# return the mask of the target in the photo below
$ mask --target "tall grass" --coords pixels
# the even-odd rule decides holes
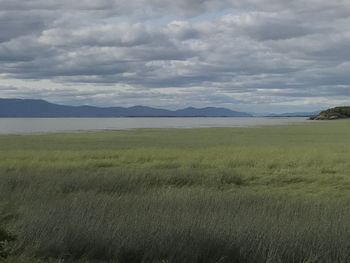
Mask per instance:
[[[17,241],[9,244],[12,255],[5,260],[9,263],[48,262],[240,262],[328,262],[350,262],[350,161],[350,137],[348,133],[350,121],[252,129],[147,130],[70,134],[7,136],[0,136],[0,203],[7,209],[3,210],[3,225],[9,232],[16,234]]]
[[[350,210],[346,203],[339,202],[321,203],[317,201],[295,200],[260,196],[211,192],[192,189],[191,193],[185,190],[170,190],[140,195],[125,195],[117,196],[87,192],[71,194],[46,203],[35,202],[23,211],[22,222],[19,227],[23,231],[20,237],[24,249],[38,257],[46,257],[80,259],[86,257],[90,259],[107,261],[113,259],[119,262],[151,262],[165,260],[172,262],[253,262],[348,262],[350,258],[350,225],[348,221]]]

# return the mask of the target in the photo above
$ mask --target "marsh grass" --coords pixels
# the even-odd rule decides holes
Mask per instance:
[[[3,224],[9,231],[16,233],[17,241],[11,245],[12,256],[6,258],[6,263],[79,262],[255,262],[325,262],[350,262],[350,256],[350,156],[349,121],[250,129],[147,130],[70,134],[0,136],[0,201],[6,209],[2,211]]]

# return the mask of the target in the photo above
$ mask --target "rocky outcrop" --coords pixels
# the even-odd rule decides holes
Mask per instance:
[[[350,118],[350,106],[344,106],[342,107],[337,107],[325,110],[325,111],[320,112],[320,114],[312,117],[309,119],[316,120],[330,120],[343,119]]]

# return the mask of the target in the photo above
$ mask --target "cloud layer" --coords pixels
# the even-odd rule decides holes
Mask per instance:
[[[53,101],[67,103],[88,103],[102,105],[128,105],[141,104],[166,107],[197,106],[225,106],[230,108],[262,111],[266,110],[313,109],[335,105],[350,103],[350,1],[300,0],[287,1],[269,0],[185,0],[172,1],[164,0],[83,0],[78,1],[30,0],[0,0],[0,97],[41,97]]]

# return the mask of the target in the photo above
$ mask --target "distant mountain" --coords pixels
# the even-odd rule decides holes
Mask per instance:
[[[23,99],[0,99],[0,117],[251,117],[252,115],[247,113],[234,111],[224,108],[206,107],[208,108],[195,108],[191,107],[174,111],[143,106],[137,106],[125,108],[126,107],[105,107],[83,106],[70,106],[54,104],[43,100]]]
[[[197,108],[190,107],[183,109],[174,111],[175,115],[185,117],[199,117],[203,116],[210,117],[253,117],[250,114],[241,112],[234,111],[224,108],[209,107],[203,108]]]
[[[267,117],[310,117],[318,115],[320,112],[321,111],[316,111],[314,112],[295,112],[289,113],[273,114],[269,114],[265,116]]]
[[[328,120],[343,119],[350,118],[350,106],[344,106],[340,107],[337,107],[328,109],[320,112],[318,115],[311,117],[311,119],[316,120]]]
[[[271,114],[273,113],[263,112],[248,112],[248,114],[250,114],[254,117],[267,117]]]

